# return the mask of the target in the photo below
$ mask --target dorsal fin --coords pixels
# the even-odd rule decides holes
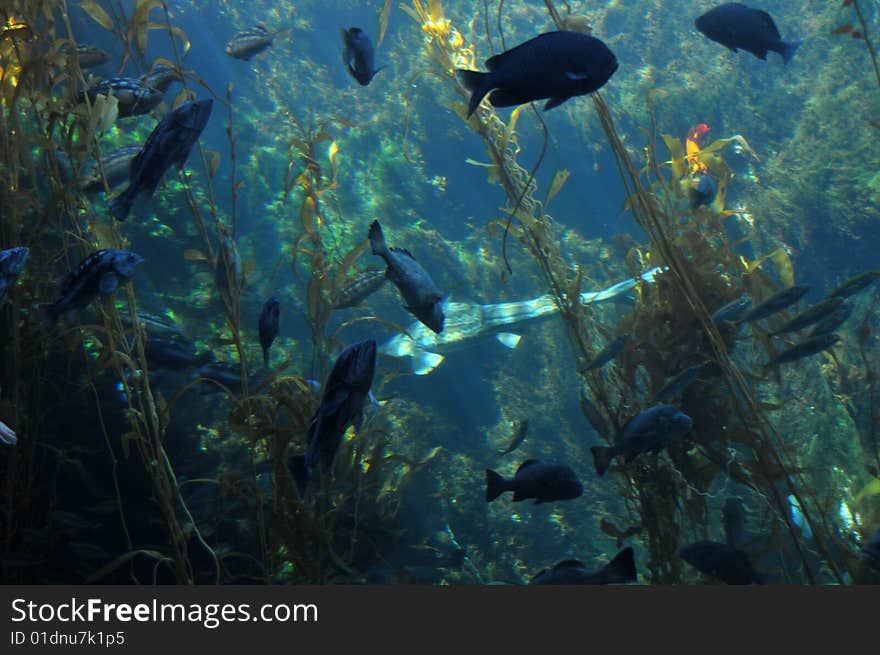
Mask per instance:
[[[407,249],[403,248],[395,247],[391,247],[390,250],[394,252],[397,252],[403,254],[407,256],[415,261],[415,258]]]
[[[538,463],[540,461],[536,459],[527,459],[518,467],[517,472],[518,473],[528,467]]]
[[[771,32],[771,34],[776,38],[780,40],[781,36],[775,23],[773,19],[768,12],[761,10],[754,10],[756,14]]]

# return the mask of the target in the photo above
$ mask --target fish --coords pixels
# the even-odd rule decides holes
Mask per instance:
[[[792,318],[776,330],[770,332],[770,336],[775,336],[792,332],[797,331],[810,326],[818,322],[831,313],[844,302],[842,298],[838,297],[829,297],[818,303],[807,308]]]
[[[742,542],[744,533],[745,517],[743,506],[739,498],[730,496],[726,498],[722,511],[722,520],[726,541],[729,546],[735,547]]]
[[[305,453],[291,456],[287,463],[301,496],[305,495],[309,483],[319,468],[327,472],[331,467],[344,434],[350,424],[359,432],[363,422],[363,407],[368,397],[375,373],[377,354],[376,340],[369,339],[349,346],[339,355],[325,384],[320,404],[312,418],[308,433],[308,446]]]
[[[213,102],[210,98],[185,103],[165,116],[157,125],[147,139],[140,153],[133,159],[129,177],[130,183],[126,190],[110,202],[110,211],[117,220],[125,220],[130,212],[134,200],[141,195],[152,196],[166,171],[175,163],[181,169],[210,117]]]
[[[374,49],[371,39],[361,28],[353,27],[346,30],[342,28],[341,33],[344,45],[343,52],[343,60],[351,76],[362,86],[368,85],[377,72],[385,67],[375,68],[374,57]]]
[[[441,304],[445,297],[438,289],[432,278],[407,250],[398,248],[389,248],[386,244],[380,223],[375,219],[369,228],[369,238],[373,254],[382,257],[387,265],[386,276],[398,289],[406,304],[405,309],[414,315],[423,324],[439,335],[443,330],[445,318]]]
[[[865,289],[872,284],[878,279],[880,279],[880,270],[872,270],[857,275],[842,283],[831,292],[828,296],[846,298],[859,292]]]
[[[0,304],[5,300],[8,290],[15,281],[22,271],[29,255],[29,248],[21,246],[2,250],[0,250]]]
[[[150,336],[144,342],[145,355],[149,366],[156,369],[174,370],[178,371],[200,366],[214,361],[214,354],[208,350],[200,354],[196,352],[195,344],[191,341],[181,337],[167,338],[156,336]]]
[[[0,422],[0,444],[11,446],[15,445],[17,442],[17,436],[14,430],[1,421]]]
[[[150,71],[141,77],[141,83],[158,91],[164,94],[173,82],[184,82],[184,76],[180,70],[163,64],[156,64]]]
[[[271,33],[263,24],[258,24],[252,27],[242,30],[235,34],[225,47],[226,53],[235,58],[246,61],[272,46],[275,37],[284,32],[288,32],[292,28],[286,28]]]
[[[589,571],[583,563],[577,560],[566,560],[558,563],[550,569],[544,569],[532,578],[529,585],[593,585],[622,584],[636,582],[637,578],[633,548],[627,547],[622,550],[607,564],[597,571]]]
[[[678,396],[689,386],[703,374],[714,377],[720,374],[720,370],[715,362],[707,361],[686,368],[680,372],[669,381],[664,386],[655,396],[655,402],[666,401],[674,397]]]
[[[263,353],[264,365],[268,367],[269,363],[269,350],[279,331],[280,309],[280,301],[277,296],[271,296],[265,303],[260,314],[258,324],[259,340]]]
[[[789,513],[792,523],[798,528],[805,539],[812,540],[813,537],[810,525],[807,521],[804,515],[799,502],[793,494],[789,494],[787,498]]]
[[[121,185],[129,179],[132,163],[135,158],[142,151],[142,146],[124,146],[109,153],[101,159],[101,168],[95,162],[87,170],[78,183],[78,188],[85,193],[97,193],[105,190],[104,178],[106,178],[107,186],[112,189]],[[104,177],[100,174],[102,168]]]
[[[658,453],[670,443],[685,436],[692,428],[692,419],[674,406],[663,403],[659,403],[640,412],[628,420],[622,429],[617,441],[611,446],[595,446],[590,448],[598,475],[604,475],[613,459],[619,455],[624,455],[627,464],[642,453],[649,452]]]
[[[466,117],[471,117],[487,94],[493,107],[508,107],[548,98],[544,106],[546,112],[571,98],[596,91],[606,83],[618,68],[617,58],[604,42],[594,36],[564,30],[545,33],[486,60],[485,65],[489,72],[480,72],[456,68],[456,77],[471,94]]]
[[[840,327],[850,316],[854,308],[853,304],[849,302],[845,302],[839,305],[826,316],[819,321],[808,334],[808,337],[814,337],[830,333]]]
[[[567,465],[533,459],[528,459],[519,466],[513,478],[506,479],[492,469],[486,469],[486,501],[491,502],[507,491],[513,491],[513,502],[534,498],[537,505],[545,502],[578,498],[583,494],[583,487],[573,470]]]
[[[823,334],[814,337],[810,337],[803,341],[783,351],[777,355],[766,364],[766,367],[770,367],[785,363],[789,363],[821,352],[830,348],[840,340],[839,336],[835,334]]]
[[[767,317],[782,310],[799,301],[810,289],[810,285],[796,285],[782,290],[772,295],[762,302],[748,311],[740,318],[740,322],[745,323],[753,322]]]
[[[358,272],[349,279],[345,285],[334,293],[331,302],[331,307],[335,310],[353,307],[358,305],[381,288],[387,279],[384,268],[372,268]]]
[[[680,549],[679,554],[685,561],[702,573],[720,580],[729,585],[737,585],[764,584],[764,579],[762,575],[755,571],[747,555],[742,551],[727,544],[704,539]]]
[[[504,449],[500,449],[497,453],[497,455],[502,456],[512,452],[521,445],[527,436],[529,423],[527,419],[514,422],[513,434],[508,444]]]
[[[209,361],[197,368],[197,377],[203,379],[203,390],[209,392],[222,391],[215,383],[219,383],[235,394],[241,394],[243,390],[241,368],[238,362]],[[249,388],[259,384],[260,377],[252,374],[248,379]]]
[[[725,3],[708,11],[695,20],[696,29],[712,40],[723,45],[734,52],[741,48],[762,60],[766,60],[767,52],[772,51],[780,54],[785,64],[788,64],[801,42],[784,42],[772,17],[765,11],[751,8],[739,3]]]
[[[85,102],[85,96],[88,96],[90,103],[95,103],[98,95],[107,96],[111,94],[118,100],[118,114],[120,118],[144,114],[148,113],[162,102],[165,95],[160,91],[144,84],[140,79],[117,77],[99,81],[78,95],[79,103]]]
[[[519,344],[521,335],[500,330],[530,321],[556,314],[559,308],[553,296],[549,294],[526,300],[492,304],[444,302],[445,326],[443,334],[437,334],[417,321],[409,325],[405,332],[394,336],[379,348],[380,354],[395,358],[410,358],[412,372],[416,375],[428,375],[446,359],[444,354],[476,344],[487,338],[494,338],[507,348],[516,348]],[[660,268],[653,268],[634,279],[626,279],[597,292],[581,292],[580,303],[584,305],[608,301],[629,293],[641,281],[652,283]]]
[[[621,353],[630,339],[628,334],[622,334],[617,337],[607,344],[600,353],[599,353],[586,365],[586,370],[594,370],[600,368],[611,361]]]
[[[152,336],[171,337],[183,336],[182,328],[170,318],[165,316],[153,314],[142,310],[137,310],[137,321],[146,331],[148,335]],[[123,325],[127,328],[133,328],[133,323],[128,313],[122,313],[121,318]]]
[[[690,208],[694,210],[701,206],[709,206],[714,200],[717,194],[718,188],[716,183],[709,175],[701,175],[693,186],[689,188],[688,192],[690,203]]]
[[[144,261],[141,256],[131,251],[118,249],[102,249],[94,252],[83,259],[75,270],[68,275],[63,283],[59,296],[46,310],[50,326],[54,326],[63,314],[78,311],[84,308],[96,298],[110,295],[123,283],[132,277],[136,266]]]
[[[79,68],[83,70],[96,67],[105,63],[110,60],[111,54],[100,48],[86,44],[77,44],[75,48],[71,48],[71,42],[65,42],[59,49],[60,52],[69,56],[75,52]]]
[[[878,528],[868,539],[860,552],[860,559],[877,572],[880,572],[880,528]]]
[[[711,317],[716,326],[723,327],[725,323],[732,322],[737,322],[752,306],[752,298],[747,292],[738,298],[726,304],[714,312]]]

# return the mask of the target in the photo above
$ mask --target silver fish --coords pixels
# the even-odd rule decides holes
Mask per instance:
[[[142,150],[141,146],[125,146],[111,152],[101,159],[104,176],[110,189],[120,186],[129,179],[132,161]],[[86,193],[97,193],[105,190],[104,181],[97,163],[93,163],[79,181],[79,189]]]
[[[252,27],[242,30],[233,36],[226,46],[226,52],[232,57],[243,60],[248,60],[254,56],[264,51],[273,45],[273,41],[275,37],[282,33],[291,30],[288,28],[274,32],[270,32],[263,24],[258,24]]]

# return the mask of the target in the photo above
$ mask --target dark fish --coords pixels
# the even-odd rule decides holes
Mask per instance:
[[[170,166],[174,164],[182,168],[193,146],[198,139],[209,118],[213,102],[210,98],[185,103],[165,116],[156,126],[146,141],[140,154],[135,157],[131,166],[129,187],[110,202],[110,212],[119,220],[124,220],[128,215],[135,199],[141,195],[152,196],[160,181]]]
[[[701,175],[695,186],[689,189],[690,208],[693,210],[701,206],[708,206],[713,202],[717,194],[717,184],[709,175]]]
[[[385,269],[379,268],[372,268],[361,271],[350,278],[346,284],[334,294],[331,305],[334,310],[353,307],[361,303],[369,296],[378,291],[387,279]]]
[[[4,250],[0,250],[0,303],[3,302],[10,287],[21,272],[28,257],[30,250],[26,247],[15,247]]]
[[[102,167],[108,186],[112,189],[126,182],[129,178],[133,159],[141,152],[141,146],[126,146],[113,151],[102,158]],[[86,172],[79,182],[79,189],[86,193],[97,193],[105,190],[104,181],[101,175],[101,170],[95,162]]]
[[[59,298],[46,310],[51,325],[55,325],[62,314],[83,309],[97,297],[110,295],[123,283],[133,275],[135,267],[144,260],[141,256],[130,251],[115,249],[101,249],[87,256],[79,265],[76,270],[70,273],[65,280]]]
[[[430,276],[406,249],[390,248],[386,245],[382,229],[378,221],[374,220],[369,229],[369,238],[373,254],[382,257],[387,265],[386,276],[398,289],[406,304],[405,308],[427,327],[439,335],[443,330],[445,318],[441,304],[444,297]]]
[[[771,336],[779,335],[797,331],[810,326],[818,322],[826,317],[843,304],[844,300],[840,297],[830,297],[804,310],[792,318],[779,328],[770,333]]]
[[[361,28],[353,27],[346,30],[341,30],[344,45],[343,54],[343,60],[351,76],[362,86],[368,85],[374,76],[381,68],[375,68],[374,59],[374,47],[368,35]]]
[[[269,359],[269,350],[279,331],[280,311],[280,301],[277,296],[271,296],[265,303],[260,313],[258,325],[259,339],[263,352],[264,365],[268,367]]]
[[[583,494],[583,486],[572,469],[567,465],[530,459],[520,465],[512,479],[506,479],[491,469],[486,469],[486,501],[491,502],[507,491],[513,491],[513,503],[534,497],[536,505],[550,501],[572,499],[579,497]]]
[[[290,28],[273,32],[269,32],[267,28],[262,24],[258,24],[252,27],[242,30],[233,36],[226,46],[226,52],[232,57],[243,60],[248,60],[255,55],[264,51],[273,45],[273,41],[276,36],[283,32],[287,32]]]
[[[853,303],[845,302],[836,308],[814,326],[812,330],[808,333],[808,337],[812,337],[830,333],[842,325],[850,316],[854,308]]]
[[[95,67],[105,63],[110,60],[111,57],[109,53],[99,48],[85,44],[77,44],[75,49],[71,50],[71,46],[70,42],[66,42],[60,47],[60,52],[69,55],[73,52],[75,52],[79,67],[83,70]]]
[[[540,35],[512,49],[494,56],[485,61],[488,73],[457,69],[457,77],[471,94],[468,110],[469,118],[490,91],[489,100],[494,107],[508,107],[542,99],[549,99],[543,109],[549,110],[576,96],[588,94],[601,88],[618,68],[618,61],[608,47],[596,37],[572,31],[556,31]]]
[[[786,43],[782,40],[779,32],[771,16],[765,11],[751,8],[739,3],[726,3],[710,10],[695,20],[695,25],[698,30],[713,41],[717,42],[735,52],[740,48],[751,53],[759,59],[766,60],[767,51],[774,51],[781,55],[785,64],[789,62],[801,42]]]
[[[712,375],[717,375],[719,372],[717,365],[713,362],[704,362],[689,367],[683,370],[674,377],[659,391],[655,397],[655,401],[665,401],[679,395],[698,378],[701,374]]]
[[[118,100],[118,117],[125,117],[146,114],[159,105],[164,100],[164,94],[156,89],[145,85],[141,80],[130,78],[112,78],[97,82],[79,95],[79,102],[84,102],[84,96],[88,95],[90,102],[94,103],[98,95],[108,95],[112,92],[113,96]]]
[[[880,270],[873,270],[862,273],[851,278],[840,285],[829,294],[830,296],[846,298],[859,292],[866,288],[876,281],[880,276]]]
[[[184,78],[180,70],[163,64],[157,64],[146,74],[141,79],[142,83],[164,94],[173,82],[183,82]]]
[[[729,546],[735,547],[742,542],[744,533],[745,517],[743,506],[741,500],[736,497],[728,497],[722,509],[722,521],[724,529],[726,541]]]
[[[713,541],[703,540],[682,548],[679,552],[680,556],[700,572],[720,580],[729,585],[763,584],[763,577],[754,570],[747,555],[740,550],[726,544]]]
[[[587,365],[586,370],[592,370],[600,368],[611,361],[621,353],[625,347],[629,338],[629,334],[622,334],[617,337],[607,344],[599,354]]]
[[[203,365],[214,361],[214,355],[209,351],[197,354],[195,345],[192,341],[179,337],[169,339],[156,336],[150,336],[144,342],[145,353],[149,366],[153,369],[175,370],[179,371]]]
[[[878,528],[869,538],[860,552],[860,558],[870,567],[880,573],[880,528]]]
[[[352,425],[359,431],[363,421],[363,406],[368,397],[375,372],[377,349],[375,340],[367,340],[347,347],[337,359],[324,387],[321,402],[312,420],[308,433],[308,448],[305,454],[291,456],[288,461],[288,467],[296,482],[301,495],[305,494],[309,482],[314,475],[316,468],[320,467],[329,472],[347,426]]]
[[[777,292],[747,312],[740,320],[744,323],[753,322],[767,317],[782,310],[799,301],[810,289],[809,285],[796,285]]]
[[[501,456],[508,454],[512,452],[521,445],[527,436],[529,423],[527,419],[515,422],[515,425],[513,435],[507,447],[498,451],[497,454]]]
[[[810,337],[803,341],[783,351],[767,363],[767,367],[775,366],[779,364],[792,362],[823,351],[831,347],[839,341],[840,337],[835,334],[824,334],[813,337]]]
[[[603,476],[614,457],[624,455],[625,461],[629,462],[642,453],[649,452],[658,453],[670,443],[686,435],[692,427],[692,419],[673,406],[659,403],[649,408],[643,410],[631,418],[624,426],[616,443],[610,447],[602,446],[590,447],[597,473]]]
[[[734,300],[715,311],[711,317],[716,326],[720,327],[729,322],[735,322],[752,307],[752,298],[747,292],[740,297]]]
[[[620,551],[608,564],[596,571],[589,571],[582,562],[575,560],[568,560],[558,563],[551,569],[542,570],[531,580],[530,585],[592,585],[623,584],[637,581],[637,573],[634,561],[634,553],[630,546]]]

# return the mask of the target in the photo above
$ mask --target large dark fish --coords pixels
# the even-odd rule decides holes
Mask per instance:
[[[141,79],[142,83],[164,94],[173,82],[184,82],[184,77],[180,70],[163,64],[157,64],[146,74]]]
[[[209,98],[185,103],[165,116],[154,129],[146,141],[140,154],[132,161],[129,187],[110,202],[110,212],[119,220],[124,220],[130,212],[134,200],[141,195],[152,196],[165,173],[172,165],[183,166],[206,124],[211,113],[213,101]]]
[[[583,494],[583,486],[572,469],[567,465],[530,459],[523,462],[517,470],[513,478],[507,480],[491,469],[486,469],[486,501],[491,502],[507,491],[513,491],[513,502],[534,498],[536,504],[552,501],[578,498]]]
[[[214,354],[208,351],[197,353],[195,344],[191,341],[182,337],[168,338],[152,336],[146,339],[144,343],[145,354],[149,365],[152,369],[158,369],[180,371],[206,364],[214,361]]]
[[[226,52],[232,57],[243,60],[248,60],[255,55],[264,51],[273,45],[274,38],[283,32],[287,32],[291,28],[287,28],[274,32],[269,32],[267,28],[262,24],[258,24],[252,27],[242,30],[233,36],[226,46]]]
[[[374,76],[383,67],[375,68],[374,57],[374,47],[368,35],[361,28],[353,27],[346,30],[341,30],[344,45],[343,54],[343,61],[346,65],[349,73],[360,85],[364,86],[368,85]]]
[[[575,560],[567,560],[556,564],[553,568],[543,570],[533,577],[529,585],[592,585],[623,584],[637,581],[637,573],[634,561],[634,555],[632,547],[627,547],[622,550],[607,564],[597,571],[589,571],[582,562]]]
[[[515,422],[514,427],[513,434],[507,446],[496,453],[501,456],[511,453],[523,443],[528,433],[528,429],[529,423],[527,419]]]
[[[742,542],[744,534],[745,524],[745,515],[742,503],[739,498],[731,496],[727,498],[722,509],[722,521],[724,529],[726,541],[729,546],[735,547]]]
[[[779,328],[770,333],[771,336],[790,333],[813,325],[832,313],[845,302],[839,297],[829,297],[818,303],[807,308],[789,320]]]
[[[771,16],[765,11],[751,8],[739,3],[726,3],[710,10],[695,20],[695,25],[698,30],[710,39],[721,44],[735,52],[740,48],[751,53],[761,60],[766,60],[767,51],[774,51],[781,55],[785,64],[789,62],[801,42],[784,42]]]
[[[102,158],[100,169],[96,162],[87,170],[79,182],[79,189],[86,193],[97,193],[105,190],[104,179],[101,175],[101,168],[107,181],[107,186],[112,189],[121,185],[129,179],[132,161],[142,150],[141,146],[125,146],[111,152]]]
[[[325,385],[321,402],[312,420],[308,433],[308,447],[306,453],[289,457],[288,467],[296,482],[301,495],[305,494],[307,487],[317,468],[330,469],[343,436],[348,426],[352,425],[359,431],[363,421],[363,406],[368,398],[375,372],[377,349],[375,340],[368,340],[348,346],[337,359]]]
[[[808,333],[808,337],[813,337],[825,334],[831,333],[843,324],[850,316],[854,308],[853,304],[849,302],[845,302],[837,307],[814,326],[812,330]]]
[[[334,310],[353,307],[358,305],[375,292],[383,285],[387,278],[385,268],[371,268],[357,273],[349,279],[347,283],[334,294],[330,304]]]
[[[686,435],[692,427],[692,419],[673,406],[660,403],[643,410],[631,418],[624,426],[616,443],[610,447],[602,446],[591,447],[597,474],[604,475],[614,457],[624,455],[625,461],[629,462],[642,453],[649,452],[658,453],[670,443]]]
[[[869,538],[860,552],[860,558],[870,567],[880,573],[880,528],[878,528]]]
[[[715,199],[718,190],[716,182],[709,175],[702,175],[692,187],[688,191],[690,207],[693,211],[701,206],[709,206]]]
[[[782,310],[799,301],[810,289],[809,285],[795,285],[775,293],[743,315],[740,320],[744,323],[753,322],[767,317]]]
[[[123,283],[133,275],[135,267],[144,261],[140,255],[126,250],[112,249],[101,249],[87,256],[74,271],[69,274],[63,283],[61,292],[57,300],[46,310],[50,324],[54,325],[63,314],[83,309],[97,297],[110,295]]]
[[[600,353],[598,353],[590,363],[586,366],[586,370],[592,370],[600,368],[618,356],[623,350],[628,342],[629,338],[629,334],[622,334],[617,337],[607,344]]]
[[[468,118],[472,115],[487,94],[493,107],[508,107],[542,99],[549,99],[543,109],[549,110],[576,96],[588,94],[601,88],[618,68],[618,61],[609,48],[599,39],[590,35],[571,31],[556,31],[540,35],[512,49],[494,56],[485,61],[488,73],[456,69],[458,78],[471,94],[468,110]]]
[[[831,347],[839,341],[840,337],[835,334],[822,334],[814,337],[810,337],[803,341],[783,351],[767,363],[766,367],[771,367],[779,364],[792,362],[823,351]]]
[[[842,283],[829,294],[830,296],[846,298],[865,289],[877,280],[880,276],[880,270],[872,270],[857,275]]]
[[[95,102],[98,95],[108,95],[112,92],[113,96],[118,100],[118,117],[125,117],[146,114],[159,105],[164,100],[164,93],[144,84],[141,80],[130,78],[112,78],[97,82],[79,95],[79,101],[84,103],[84,96],[87,95],[91,103]]]
[[[441,304],[444,297],[439,290],[431,277],[406,249],[390,248],[386,245],[382,229],[378,221],[374,220],[369,229],[369,238],[373,254],[382,257],[387,265],[386,276],[398,289],[406,304],[405,308],[427,327],[438,334],[442,332],[445,319]]]
[[[679,552],[680,556],[700,572],[720,580],[729,585],[764,584],[763,576],[755,571],[747,555],[740,550],[727,544],[708,540],[703,540],[682,548]]]
[[[4,301],[9,288],[10,288],[23,269],[29,254],[29,249],[26,247],[16,247],[0,251],[0,304]]]
[[[280,315],[280,301],[277,296],[271,296],[265,303],[260,314],[258,324],[259,340],[263,353],[264,365],[268,367],[269,359],[269,350],[279,331]]]
[[[711,317],[716,326],[721,327],[730,322],[737,322],[752,306],[752,298],[747,292],[740,297],[726,304],[714,312]]]

